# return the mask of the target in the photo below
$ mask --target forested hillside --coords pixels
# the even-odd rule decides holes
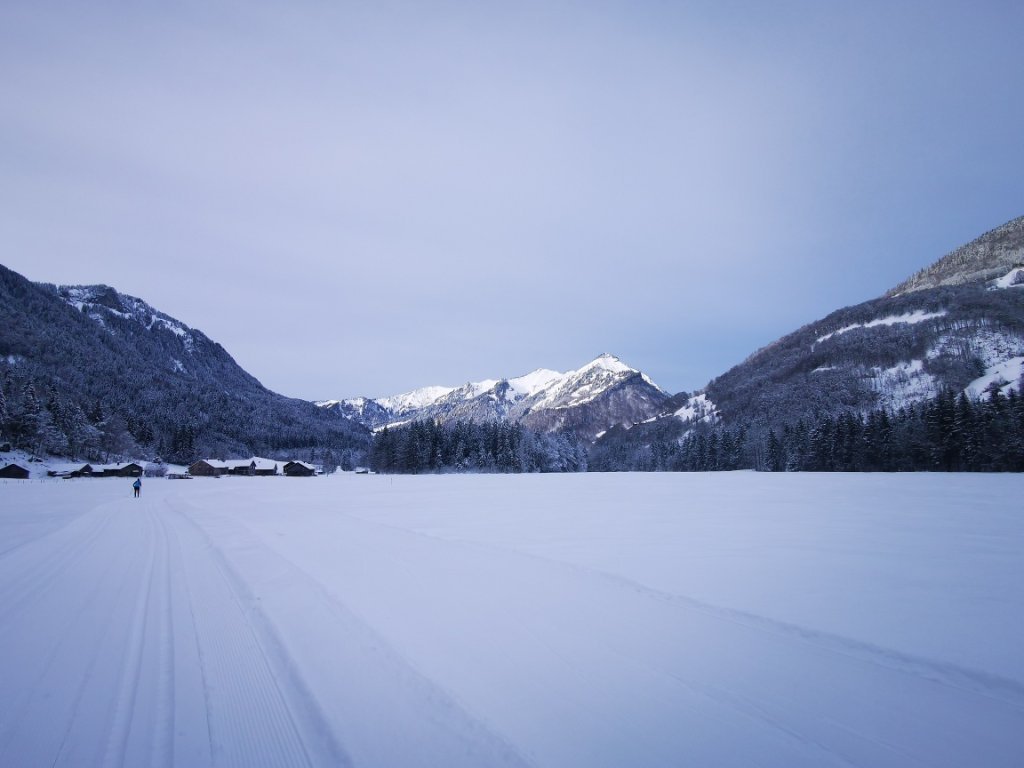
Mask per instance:
[[[31,452],[90,459],[145,457],[188,463],[196,457],[269,454],[351,465],[361,459],[369,442],[368,432],[360,426],[331,416],[309,402],[284,397],[266,389],[240,367],[220,345],[138,300],[101,285],[71,289],[33,283],[0,265],[0,441]]]

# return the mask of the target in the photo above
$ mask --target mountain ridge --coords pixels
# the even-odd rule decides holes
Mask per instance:
[[[985,282],[1006,276],[1008,272],[1024,266],[1024,216],[1020,216],[992,229],[971,241],[955,249],[885,293],[884,298],[892,298],[901,294],[939,287]]]
[[[645,375],[609,353],[603,353],[579,368],[564,372],[540,368],[520,376],[469,382],[459,387],[429,386],[388,397],[319,401],[318,405],[376,429],[418,419],[437,419],[441,421],[474,420],[509,420],[543,432],[567,430],[582,438],[594,439],[598,433],[616,423],[628,423],[655,415],[659,406],[671,396]]]

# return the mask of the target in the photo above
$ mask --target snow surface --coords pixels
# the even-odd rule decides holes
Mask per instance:
[[[888,326],[898,324],[915,324],[947,315],[945,310],[930,313],[923,310],[916,310],[909,313],[878,318],[868,322],[849,325],[817,338],[818,344],[834,336],[840,335],[859,328],[870,328],[884,325]]]
[[[916,359],[902,362],[890,368],[871,367],[868,371],[868,377],[874,390],[879,393],[879,405],[894,412],[900,408],[935,396],[940,389],[934,376],[924,370],[924,361]]]
[[[434,403],[456,389],[452,387],[436,386],[428,386],[395,396],[378,399],[377,401],[381,406],[399,413],[418,409]]]
[[[976,399],[981,398],[992,383],[999,383],[1002,394],[1008,394],[1010,389],[1019,390],[1021,377],[1024,373],[1024,357],[1014,357],[989,367],[984,375],[973,381],[965,388],[965,392],[971,397]]]
[[[1024,285],[1024,279],[1021,278],[1024,273],[1024,268],[1019,267],[1013,269],[1004,276],[995,281],[995,287],[1003,289]]]
[[[603,353],[594,360],[580,368],[576,373],[582,373],[586,371],[597,369],[614,373],[632,373],[636,371],[616,357],[608,353]]]
[[[564,378],[566,374],[548,369],[538,369],[528,374],[508,380],[511,390],[521,398],[531,396],[542,389],[546,388],[557,380]]]
[[[496,476],[249,478],[144,481],[142,499],[132,499],[129,480],[6,481],[0,488],[0,765],[263,766],[754,766],[1019,766],[1024,749],[1024,526],[1022,475],[857,475],[724,473]]]
[[[712,422],[716,419],[717,409],[714,403],[707,396],[705,392],[700,394],[692,396],[687,400],[685,405],[675,412],[674,415],[684,422],[695,420],[702,422]]]

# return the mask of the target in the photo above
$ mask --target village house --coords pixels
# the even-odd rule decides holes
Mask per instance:
[[[95,467],[91,467],[90,477],[141,477],[143,474],[143,468],[140,464],[133,462],[125,464],[100,465]]]
[[[22,467],[16,464],[10,463],[0,469],[0,478],[7,479],[29,479],[30,474],[28,469]]]
[[[223,475],[242,476],[274,476],[280,474],[280,464],[276,460],[259,457],[252,457],[248,459],[225,460],[205,459],[197,461],[188,467],[188,474],[192,476],[218,477]]]
[[[253,457],[250,459],[237,462],[228,462],[229,466],[228,473],[234,475],[263,476],[274,476],[278,474],[278,463],[274,460],[257,457]]]
[[[220,460],[210,459],[196,461],[188,467],[188,474],[193,476],[216,477],[227,474],[229,470],[228,463]]]
[[[88,477],[92,475],[94,469],[90,464],[74,463],[68,463],[64,464],[52,465],[46,474],[51,477],[70,478]]]
[[[283,471],[286,476],[295,477],[303,477],[315,475],[316,469],[313,465],[299,461],[290,461],[284,465]]]

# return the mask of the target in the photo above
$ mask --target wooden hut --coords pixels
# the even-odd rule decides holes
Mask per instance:
[[[189,475],[196,476],[218,477],[227,473],[229,468],[227,462],[211,459],[197,461],[188,467],[188,471]]]
[[[227,474],[234,475],[252,476],[255,474],[256,466],[255,460],[247,462],[243,461],[244,462],[228,462]]]
[[[10,463],[0,469],[0,478],[7,479],[29,479],[30,474],[29,470],[16,464]]]
[[[295,477],[304,477],[313,476],[316,470],[313,465],[297,461],[290,461],[284,465],[283,471],[286,476]]]
[[[49,477],[71,478],[88,477],[94,472],[93,467],[89,464],[68,463],[70,464],[53,465],[47,473]]]

